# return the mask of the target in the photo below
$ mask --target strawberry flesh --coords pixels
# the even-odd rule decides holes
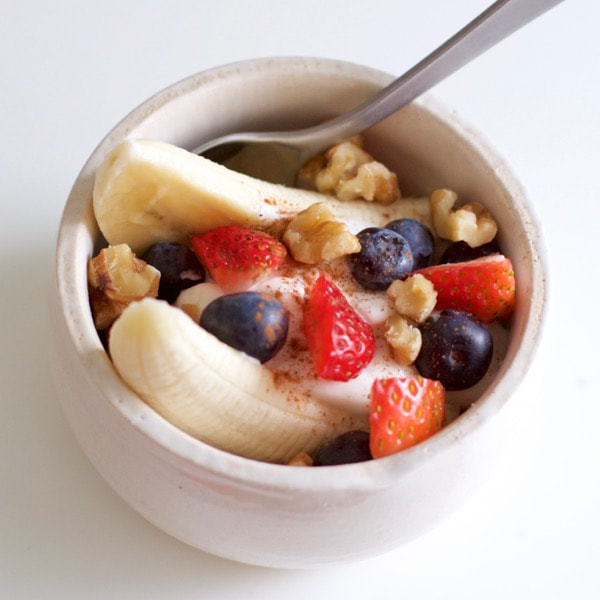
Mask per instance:
[[[215,281],[225,293],[235,293],[247,290],[257,283],[271,277],[281,264],[287,255],[287,249],[282,243],[266,233],[245,227],[233,225],[215,228],[203,234],[191,236],[191,243],[198,258],[205,266]]]
[[[315,369],[320,377],[339,381],[347,381],[356,377],[371,360],[374,352],[374,337],[370,326],[353,308],[339,289],[325,275],[321,274],[309,292],[303,315],[302,329],[305,335]]]
[[[486,324],[496,319],[507,319],[513,311],[515,303],[515,278],[511,260],[500,254],[496,254],[469,261],[449,264],[443,264],[418,270],[414,274],[421,274],[432,282],[437,292],[436,311],[448,308],[464,310],[473,314]]]
[[[442,428],[444,417],[444,388],[440,382],[418,376],[416,377],[376,379],[372,385],[370,399],[370,450],[374,459],[397,453],[427,439]]]

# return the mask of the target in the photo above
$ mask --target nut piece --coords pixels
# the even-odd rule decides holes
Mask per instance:
[[[333,220],[333,215],[325,203],[315,203],[299,213],[294,218],[289,224],[283,236],[283,240],[295,260],[308,264],[315,264],[323,260],[329,260],[349,254],[359,252],[361,247],[357,237],[350,232],[344,223]]]
[[[160,272],[156,269],[142,260],[137,258],[127,244],[120,244],[102,249],[97,256],[91,259],[88,264],[88,280],[91,306],[96,328],[100,330],[107,329],[130,303],[148,296],[157,298]]]
[[[327,152],[322,152],[309,160],[303,165],[298,174],[298,179],[301,184],[306,187],[311,187],[316,189],[316,180],[319,173],[326,168],[328,163]],[[349,139],[345,142],[353,145],[362,150],[364,146],[364,137],[360,134]],[[335,180],[331,186],[330,194],[334,192],[336,182]],[[334,148],[333,146],[330,150]]]
[[[439,236],[454,242],[464,241],[470,246],[474,248],[489,242],[495,237],[498,228],[496,223],[489,212],[479,203],[466,204],[455,210],[453,208],[458,196],[453,191],[445,189],[434,190],[430,197],[430,202],[433,221],[434,226]]]
[[[395,361],[404,366],[412,364],[416,359],[421,349],[422,342],[422,338],[420,330],[409,323],[404,317],[399,314],[395,314],[386,319],[386,326],[385,337],[392,349]]]
[[[350,142],[343,142],[328,149],[325,153],[325,157],[326,161],[325,166],[316,176],[315,183],[317,190],[323,193],[335,193],[336,189],[340,182],[347,180],[356,175],[359,167],[373,160],[369,154],[360,148]]]
[[[362,199],[369,201],[374,201],[384,204],[389,204],[400,198],[400,194],[396,175],[388,170],[382,163],[375,161],[371,161],[359,167],[355,177],[346,181],[340,181],[336,189],[336,196],[343,201]]]
[[[378,202],[382,204],[389,204],[400,198],[400,193],[396,175],[390,171],[381,163],[377,161],[360,147],[362,143],[354,139],[331,147],[323,154],[317,156],[306,163],[300,173],[300,180],[304,183],[315,187],[319,192],[333,195],[342,200],[349,200],[360,199]]]
[[[407,317],[419,323],[423,322],[431,313],[436,305],[437,297],[437,292],[434,287],[432,282],[420,274],[415,274],[404,280],[396,280],[387,288],[387,295],[394,300],[395,307],[399,314]]]
[[[305,452],[300,452],[291,459],[287,464],[290,466],[312,466],[313,462],[312,458]]]

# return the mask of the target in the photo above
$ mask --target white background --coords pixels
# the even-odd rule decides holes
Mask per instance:
[[[400,74],[483,9],[488,0],[383,0],[364,2],[348,0],[236,0],[52,2],[0,0],[0,205],[5,214],[0,219],[0,598],[36,598],[161,598],[427,598],[598,598],[600,549],[599,416],[598,240],[600,232],[600,43],[597,32],[600,4],[592,0],[568,0],[434,89],[435,96],[465,117],[505,155],[526,187],[545,229],[552,285],[552,311],[545,343],[548,359],[537,426],[541,426],[541,438],[533,453],[497,472],[488,485],[458,513],[426,536],[389,554],[359,563],[312,571],[278,571],[236,564],[191,549],[149,525],[118,498],[86,461],[64,420],[52,387],[48,356],[53,351],[47,323],[47,288],[52,266],[55,236],[63,205],[80,167],[105,133],[141,101],[169,84],[195,72],[234,60],[275,55],[309,55],[345,59]]]

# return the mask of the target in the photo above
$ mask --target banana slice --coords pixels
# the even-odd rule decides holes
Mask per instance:
[[[291,397],[278,390],[272,372],[261,364],[224,344],[194,323],[183,311],[158,300],[147,298],[129,306],[114,324],[110,333],[109,351],[117,371],[129,386],[146,402],[171,423],[200,440],[226,451],[257,460],[285,463],[301,451],[312,452],[323,442],[351,429],[367,429],[366,420],[300,395]]]
[[[217,284],[209,282],[203,282],[181,291],[178,296],[174,304],[181,309],[197,323],[199,322],[202,312],[212,301],[223,295],[223,292]]]
[[[148,140],[124,140],[112,151],[97,171],[93,193],[94,211],[100,230],[110,244],[127,243],[137,254],[153,243],[163,241],[185,241],[190,233],[199,233],[218,226],[234,224],[282,229],[291,216],[317,202],[326,202],[337,219],[352,223],[381,226],[393,219],[407,217],[420,219],[431,227],[431,219],[428,198],[402,199],[386,206],[362,201],[342,202],[323,194],[269,183],[240,174],[214,162],[167,143]]]

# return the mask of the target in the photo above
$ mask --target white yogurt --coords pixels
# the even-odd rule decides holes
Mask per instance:
[[[342,257],[313,266],[291,262],[274,277],[254,285],[251,289],[274,297],[286,307],[289,317],[289,329],[286,343],[277,355],[264,365],[275,374],[276,384],[282,392],[294,398],[298,392],[319,402],[339,407],[353,414],[365,417],[369,411],[369,393],[374,380],[380,378],[415,376],[419,373],[414,366],[401,366],[394,360],[392,352],[384,336],[386,319],[394,313],[393,301],[383,292],[364,290],[351,275],[346,258]],[[357,377],[345,382],[321,379],[317,374],[301,328],[305,298],[310,285],[322,273],[326,273],[341,290],[352,306],[371,325],[375,339],[375,350],[373,358]],[[508,343],[509,331],[498,323],[491,323],[489,327],[494,339],[494,352],[491,365],[483,379],[476,385],[468,389],[446,394],[447,404],[465,408],[475,402],[497,373],[505,356]],[[196,304],[198,310],[196,320],[208,303],[221,294],[215,283],[201,283],[182,292],[176,303],[180,307],[184,304]],[[360,229],[360,225],[355,225],[354,230]]]
[[[253,289],[276,297],[288,310],[290,324],[286,344],[278,354],[265,365],[277,375],[276,380],[282,391],[299,390],[315,400],[342,408],[354,414],[367,415],[369,408],[369,392],[375,378],[400,377],[418,374],[413,367],[404,367],[395,362],[390,348],[384,336],[385,321],[393,312],[393,304],[385,292],[366,291],[358,285],[350,274],[345,258],[322,263],[318,268],[307,267],[302,278],[289,274],[276,277],[257,285]],[[327,273],[342,291],[352,306],[372,327],[375,339],[375,350],[373,358],[357,377],[345,382],[320,379],[313,366],[311,356],[301,329],[302,317],[302,306],[309,284],[323,272]]]

